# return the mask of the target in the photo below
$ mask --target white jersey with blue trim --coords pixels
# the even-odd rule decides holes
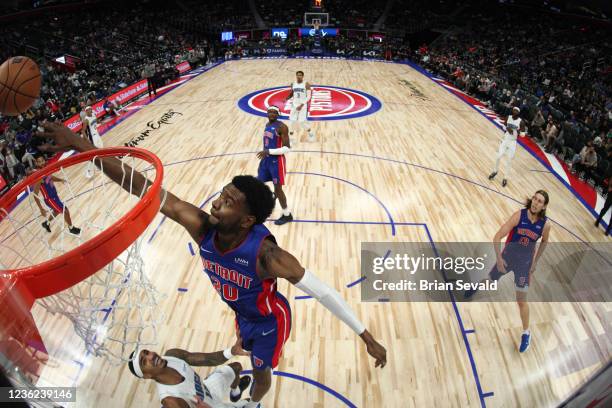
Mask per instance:
[[[167,397],[174,397],[179,398],[186,402],[190,408],[194,408],[196,405],[196,396],[198,396],[206,402],[209,403],[206,399],[207,397],[202,387],[201,380],[199,376],[188,363],[183,360],[173,357],[166,356],[162,357],[167,361],[167,366],[177,371],[184,379],[184,381],[175,385],[169,385],[157,383],[157,389],[160,401]],[[210,400],[213,398],[207,398]]]
[[[520,130],[521,118],[519,117],[515,119],[511,116],[509,116],[507,120],[506,130],[505,134],[506,138],[514,140],[516,140],[518,136]]]
[[[304,81],[300,83],[296,82],[295,81],[292,85],[292,89],[293,93],[292,100],[294,106],[297,106],[306,102],[307,99],[307,95],[306,84]]]

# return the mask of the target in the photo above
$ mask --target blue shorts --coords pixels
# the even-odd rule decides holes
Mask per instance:
[[[242,338],[242,348],[251,352],[251,361],[253,369],[265,369],[269,367],[274,368],[278,365],[279,358],[282,354],[283,346],[289,337],[291,330],[291,311],[287,300],[277,293],[276,299],[271,303],[272,315],[265,319],[254,321],[249,321],[237,315],[236,321]]]
[[[45,204],[53,211],[55,215],[62,213],[64,209],[64,205],[57,195],[50,193],[45,189],[41,188],[40,190],[42,194]]]
[[[514,280],[516,289],[520,291],[526,291],[529,286],[529,272],[531,265],[530,263],[511,263],[506,260],[506,267],[507,273],[513,272],[514,276]],[[489,275],[492,280],[497,280],[501,277],[505,275],[498,270],[497,265],[495,265],[492,269]]]
[[[264,182],[272,181],[276,185],[285,185],[286,167],[286,160],[284,155],[276,156],[272,155],[266,157],[261,160],[258,169],[258,179]]]

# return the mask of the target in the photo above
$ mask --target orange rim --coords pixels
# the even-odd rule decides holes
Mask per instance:
[[[93,150],[77,154],[50,164],[24,179],[0,198],[0,208],[9,212],[18,195],[27,190],[28,186],[60,169],[97,158],[130,156],[144,160],[152,164],[156,171],[156,177],[152,185],[137,204],[101,233],[73,249],[55,258],[28,267],[4,270],[0,270],[0,274],[15,278],[25,285],[34,298],[40,298],[54,294],[73,286],[102,268],[116,258],[138,238],[152,221],[159,211],[161,202],[160,195],[163,176],[163,166],[159,158],[151,152],[139,148],[116,147]],[[0,223],[4,214],[0,214]]]

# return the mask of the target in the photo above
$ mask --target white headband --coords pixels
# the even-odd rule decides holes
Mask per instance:
[[[516,107],[513,107],[513,111],[518,111],[516,112],[520,113],[520,108]]]
[[[279,115],[280,113],[280,109],[278,107],[274,106],[270,106],[266,109],[269,111],[269,110],[273,110],[277,112]]]
[[[140,378],[144,378],[144,376],[142,370],[140,366],[140,361],[139,357],[140,353],[142,350],[138,347],[137,347],[131,360],[136,376]]]

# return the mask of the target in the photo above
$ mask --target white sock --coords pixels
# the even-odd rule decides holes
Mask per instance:
[[[288,207],[283,209],[282,210],[282,214],[283,216],[287,216],[291,215],[291,213]]]
[[[232,397],[236,397],[240,394],[240,390],[239,387],[234,387],[236,388],[232,388],[230,394]]]
[[[530,330],[528,329],[524,331],[523,334],[530,335]]]

